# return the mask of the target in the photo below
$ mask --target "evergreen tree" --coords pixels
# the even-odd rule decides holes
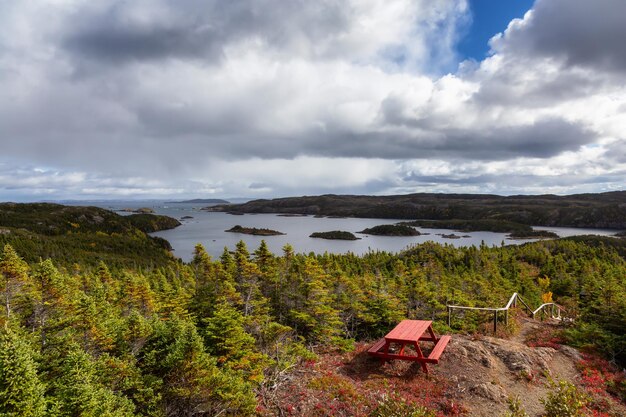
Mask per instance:
[[[207,351],[212,355],[217,357],[218,363],[230,369],[240,371],[246,379],[258,383],[263,380],[263,369],[267,362],[266,357],[255,350],[255,338],[245,331],[244,325],[246,318],[236,309],[225,300],[221,300],[217,305],[213,316],[203,320]]]
[[[134,415],[134,405],[129,399],[113,391],[100,381],[101,374],[92,358],[78,347],[73,347],[62,362],[62,373],[60,378],[54,382],[53,390],[58,416],[67,416],[100,417],[104,416],[117,417],[130,417]]]
[[[18,255],[11,245],[6,244],[4,247],[0,260],[0,293],[4,307],[4,316],[8,319],[11,317],[12,311],[15,307],[16,302],[15,298],[20,298],[19,292],[21,287],[27,283],[29,270],[28,266]]]
[[[44,396],[45,388],[37,373],[37,367],[33,355],[33,351],[25,340],[12,330],[5,328],[0,331],[0,417],[37,417],[46,415],[46,402]]]

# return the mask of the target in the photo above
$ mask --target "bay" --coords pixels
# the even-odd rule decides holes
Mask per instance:
[[[284,245],[289,244],[299,253],[345,253],[364,254],[370,251],[380,251],[399,252],[413,245],[430,241],[457,246],[477,246],[483,243],[489,246],[499,246],[503,244],[521,244],[534,240],[507,240],[507,234],[490,232],[461,232],[443,229],[416,228],[424,235],[408,237],[392,237],[357,234],[363,229],[383,224],[392,224],[403,220],[397,219],[329,218],[318,218],[310,216],[287,217],[274,214],[255,214],[235,215],[219,212],[209,212],[200,210],[207,204],[169,203],[150,201],[120,201],[90,202],[90,204],[116,211],[128,208],[133,209],[144,207],[152,208],[156,213],[170,216],[180,220],[182,225],[174,229],[151,234],[168,240],[174,249],[174,255],[186,261],[191,260],[195,245],[201,243],[212,257],[218,257],[226,247],[230,250],[234,249],[237,242],[243,239],[251,253],[264,239],[270,250],[276,254],[280,254]],[[535,229],[550,230],[562,237],[587,234],[593,234],[607,236],[614,234],[615,230],[550,227],[535,227]],[[309,237],[310,233],[328,231],[339,230],[351,232],[362,239],[354,241],[330,240]],[[286,234],[277,236],[255,236],[224,231],[236,225],[247,227],[266,228],[276,230]],[[464,237],[457,239],[444,238],[441,234],[453,234]]]

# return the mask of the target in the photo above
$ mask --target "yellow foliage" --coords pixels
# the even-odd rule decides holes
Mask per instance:
[[[552,295],[553,295],[552,292],[548,291],[548,292],[542,294],[542,299],[543,303],[549,303],[553,302]]]
[[[537,281],[539,286],[544,293],[547,292],[548,289],[550,285],[550,278],[544,275],[544,277],[539,277]]]

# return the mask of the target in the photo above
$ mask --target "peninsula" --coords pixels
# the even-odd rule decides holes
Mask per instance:
[[[255,200],[242,204],[212,206],[210,211],[225,211],[243,213],[263,213],[302,214],[331,216],[417,220],[489,220],[497,222],[504,221],[529,226],[550,226],[626,230],[626,190],[593,194],[581,194],[561,196],[553,195],[526,195],[504,196],[481,194],[443,194],[423,193],[403,195],[377,196],[355,195],[326,195],[283,198],[268,200]]]

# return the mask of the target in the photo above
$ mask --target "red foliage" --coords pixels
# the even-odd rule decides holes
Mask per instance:
[[[368,416],[384,398],[395,398],[407,404],[425,407],[436,412],[438,416],[458,416],[467,412],[460,404],[453,402],[455,394],[444,379],[436,376],[423,374],[420,365],[401,361],[394,361],[383,364],[367,355],[366,350],[369,346],[365,344],[359,344],[353,353],[328,353],[320,356],[317,362],[307,361],[294,372],[294,377],[288,379],[274,393],[274,398],[268,402],[260,398],[260,403],[271,404],[268,408],[258,408],[257,413],[262,416],[281,414],[288,415],[329,416]]]
[[[542,326],[542,327],[534,330],[528,333],[526,337],[526,344],[531,347],[550,347],[557,350],[566,342],[562,335],[560,331],[552,327],[547,326]]]
[[[604,359],[591,354],[583,354],[583,359],[577,363],[577,367],[581,374],[582,383],[588,393],[592,395],[592,401],[588,407],[594,416],[602,417],[609,415],[600,410],[605,410],[610,407],[610,401],[619,401],[624,402],[626,399],[626,393],[624,389],[626,386],[626,377],[625,373]]]

